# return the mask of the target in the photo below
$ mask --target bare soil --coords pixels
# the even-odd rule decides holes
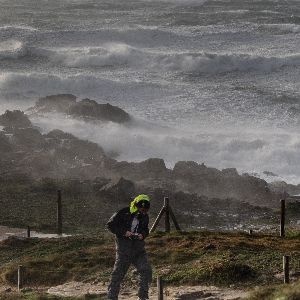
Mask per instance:
[[[165,299],[170,300],[190,300],[194,299],[219,300],[232,300],[245,299],[248,295],[247,291],[240,290],[227,288],[220,288],[212,286],[181,286],[175,287],[166,287],[164,291]],[[105,296],[107,292],[107,285],[101,284],[94,284],[78,282],[69,282],[62,285],[52,287],[48,289],[48,293],[59,296],[82,296],[89,294],[94,294],[101,295]],[[122,287],[121,292],[119,298],[121,300],[137,300],[137,291],[131,288]],[[152,300],[157,299],[157,291],[156,287],[150,288],[149,299]]]

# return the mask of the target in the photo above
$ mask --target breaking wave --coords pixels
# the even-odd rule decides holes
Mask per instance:
[[[284,56],[263,56],[240,53],[228,53],[222,54],[199,52],[167,52],[163,49],[154,51],[155,50],[134,47],[123,43],[110,43],[104,44],[100,47],[83,47],[47,49],[41,48],[31,48],[16,40],[13,40],[0,43],[0,58],[18,58],[21,56],[32,57],[41,57],[45,58],[55,65],[64,65],[68,67],[78,67],[82,68],[101,67],[115,67],[125,66],[130,68],[145,69],[152,71],[168,71],[196,74],[220,74],[228,72],[246,72],[250,71],[267,72],[272,72],[284,67],[300,67],[300,53]]]
[[[37,31],[37,29],[31,26],[14,25],[8,25],[4,26],[0,26],[0,31],[7,31],[14,32],[19,31],[17,32],[24,31],[28,31],[32,32]]]
[[[184,54],[177,54],[173,56],[166,56],[161,58],[160,65],[162,65],[169,70],[180,71],[187,73],[198,74],[214,74],[238,71],[239,72],[255,71],[268,72],[274,71],[283,67],[292,66],[296,67],[300,66],[300,54],[278,57],[269,57],[244,54],[212,54],[208,53],[198,54],[192,54],[186,53]]]
[[[0,42],[0,60],[11,58],[18,58],[25,55],[27,50],[23,43],[21,41],[10,39],[12,40],[8,40]]]
[[[267,30],[275,34],[287,34],[292,33],[296,34],[300,33],[300,25],[298,24],[291,24],[287,23],[285,24],[264,24],[259,26],[258,28]]]
[[[60,63],[66,66],[71,67],[104,67],[111,66],[111,67],[127,65],[130,66],[134,66],[138,65],[141,61],[145,60],[145,55],[139,50],[126,44],[114,43],[104,44],[102,47],[77,48],[69,49],[62,49],[52,53],[51,60],[56,63]]]

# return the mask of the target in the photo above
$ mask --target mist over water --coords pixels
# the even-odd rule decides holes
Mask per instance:
[[[33,122],[45,132],[57,128],[70,132],[79,137],[99,143],[108,152],[116,154],[118,160],[138,161],[152,157],[162,157],[170,168],[178,160],[193,160],[217,168],[236,167],[239,172],[261,173],[266,170],[281,175],[273,180],[284,179],[289,182],[300,183],[299,155],[300,141],[299,128],[300,104],[300,6],[298,1],[215,1],[211,0],[117,1],[94,0],[34,1],[0,0],[2,9],[0,13],[0,112],[14,108],[25,109],[32,105],[36,99],[50,94],[71,93],[81,98],[88,97],[102,103],[111,103],[124,109],[134,117],[134,121],[127,126],[110,123],[104,124],[86,123],[60,115],[31,118]]]

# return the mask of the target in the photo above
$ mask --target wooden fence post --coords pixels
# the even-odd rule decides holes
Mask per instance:
[[[163,281],[161,277],[159,275],[157,278],[157,286],[158,300],[163,300],[164,296],[163,295]]]
[[[279,202],[281,202],[281,211],[280,228],[280,237],[285,237],[285,199],[283,199]]]
[[[23,275],[24,277],[24,269],[22,265],[19,265],[18,268],[18,279],[17,283],[18,287],[18,291],[20,291],[21,290],[23,286],[24,280]]]
[[[57,193],[57,233],[58,235],[62,235],[62,205],[61,194],[61,190],[58,190]]]
[[[169,198],[167,197],[164,198],[165,215],[165,232],[170,232],[170,219],[169,202]]]
[[[289,282],[289,268],[290,256],[283,256],[283,267],[284,279],[284,283],[288,284]]]
[[[27,238],[30,238],[31,236],[31,229],[29,225],[27,228]]]
[[[180,227],[176,219],[172,209],[170,205],[169,208],[170,215],[172,219],[174,224],[177,231],[181,231]]]
[[[165,212],[165,207],[163,206],[156,219],[153,225],[150,230],[150,234],[151,232],[155,232],[154,231],[158,225],[160,220],[162,216]]]

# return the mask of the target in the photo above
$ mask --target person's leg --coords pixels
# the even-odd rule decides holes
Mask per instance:
[[[140,254],[134,259],[133,264],[136,268],[139,274],[139,289],[138,294],[139,298],[144,300],[149,298],[148,295],[149,285],[151,284],[152,280],[152,269],[149,263],[147,257],[147,253],[143,252]]]
[[[114,267],[112,273],[111,281],[108,287],[108,299],[117,300],[118,298],[119,293],[120,289],[120,285],[123,279],[127,272],[131,262],[130,261],[130,256],[122,254],[117,252],[116,257],[116,259]]]

